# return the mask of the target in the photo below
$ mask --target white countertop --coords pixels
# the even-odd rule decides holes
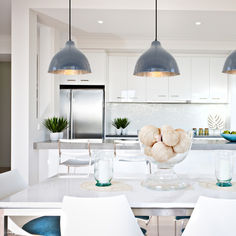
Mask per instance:
[[[54,177],[37,185],[32,186],[1,201],[0,202],[0,208],[8,209],[25,208],[37,209],[42,208],[59,209],[61,208],[62,200],[65,195],[69,196],[84,197],[101,197],[125,194],[132,208],[173,208],[193,208],[197,200],[200,195],[218,198],[236,199],[236,189],[234,186],[233,191],[227,191],[226,187],[225,189],[219,187],[215,189],[210,188],[206,188],[199,184],[199,182],[215,182],[214,178],[201,177],[201,179],[191,178],[192,186],[183,190],[163,191],[156,191],[148,189],[140,185],[141,179],[116,179],[116,181],[124,182],[132,187],[132,190],[123,192],[101,192],[83,189],[79,186],[85,181],[89,179],[81,178],[62,178]],[[90,180],[93,180],[92,176]]]

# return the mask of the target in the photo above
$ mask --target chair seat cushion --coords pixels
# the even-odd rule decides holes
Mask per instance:
[[[73,159],[69,159],[61,163],[62,165],[71,166],[78,166],[89,165],[89,160],[83,160]],[[91,164],[95,163],[93,162],[95,161],[91,161]]]
[[[30,221],[23,226],[22,229],[31,234],[41,235],[46,236],[60,236],[60,217],[58,216],[43,216]]]

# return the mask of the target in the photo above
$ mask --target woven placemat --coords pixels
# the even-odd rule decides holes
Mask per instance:
[[[88,182],[83,182],[80,186],[81,188],[92,191],[110,192],[125,191],[132,191],[132,186],[131,186],[127,184],[116,181],[111,181],[112,185],[104,187],[99,187],[95,185],[95,181],[86,181]]]
[[[199,182],[199,185],[202,187],[210,189],[218,190],[223,191],[236,192],[236,182],[232,182],[232,186],[230,187],[220,187],[216,185],[216,182]]]

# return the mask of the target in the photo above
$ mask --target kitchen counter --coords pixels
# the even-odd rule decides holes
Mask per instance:
[[[194,138],[192,148],[192,150],[236,150],[236,142],[229,142],[222,138]],[[104,140],[90,140],[91,148],[92,149],[113,149],[114,147],[114,137],[110,138],[108,138]],[[58,149],[58,143],[56,142],[46,141],[44,142],[35,142],[34,145],[34,149],[38,150],[57,149]],[[139,144],[135,138],[133,140],[127,139],[122,145],[118,145],[117,149],[132,150],[136,150],[140,148]],[[79,143],[66,143],[62,144],[62,148],[67,149],[86,149],[87,147],[87,143],[82,141]]]

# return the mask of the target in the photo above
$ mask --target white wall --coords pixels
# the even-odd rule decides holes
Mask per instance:
[[[0,35],[0,54],[11,54],[11,36],[9,35]]]

